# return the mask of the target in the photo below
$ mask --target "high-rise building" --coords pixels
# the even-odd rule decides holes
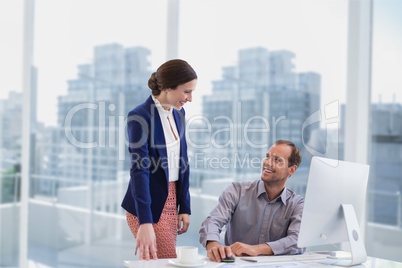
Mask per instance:
[[[148,57],[150,53],[148,49],[141,47],[134,47],[126,48],[119,44],[114,43],[94,47],[93,63],[78,65],[77,78],[69,80],[67,94],[58,98],[58,119],[56,127],[48,128],[41,141],[41,169],[39,173],[44,177],[48,176],[57,179],[57,187],[87,185],[88,181],[96,182],[117,180],[119,170],[128,170],[130,161],[126,143],[125,122],[128,111],[145,100],[150,93],[147,84],[150,74]],[[46,188],[42,182],[42,194],[54,194],[54,183],[49,183]]]
[[[15,166],[20,164],[21,160],[21,138],[22,140],[21,132],[22,112],[22,93],[11,91],[7,99],[0,100],[0,172],[11,170],[15,168]]]
[[[204,119],[196,126],[203,131],[188,135],[195,145],[191,147],[192,175],[192,183],[196,185],[205,178],[223,178],[230,177],[237,180],[249,179],[245,176],[255,176],[260,173],[261,161],[269,147],[278,139],[287,139],[293,141],[301,148],[309,140],[312,130],[319,128],[319,124],[309,126],[304,129],[303,124],[309,116],[320,108],[321,76],[315,72],[295,73],[293,60],[295,56],[292,52],[283,50],[279,51],[270,51],[261,47],[239,50],[237,66],[224,67],[222,79],[213,82],[212,94],[203,97],[203,113]]]
[[[5,100],[1,100],[0,117],[0,126],[1,130],[0,143],[0,148],[9,149],[14,149],[16,148],[21,149],[21,132],[22,112],[22,101],[23,103],[22,93],[11,91],[7,99]]]
[[[400,193],[402,192],[402,167],[400,164],[402,160],[402,105],[397,103],[376,103],[371,105],[371,143],[370,164],[369,193],[369,220],[378,223],[394,226],[402,227],[402,219],[400,213],[402,210],[402,202]]]
[[[16,165],[20,165],[21,161],[22,133],[22,127],[24,102],[24,96],[22,92],[11,91],[7,99],[3,100],[0,100],[0,150],[4,152],[0,155],[0,170],[5,169],[9,169]],[[37,81],[37,68],[33,67],[31,69],[32,73],[31,80],[31,87],[29,102],[30,115],[29,122],[30,122],[32,131],[31,136],[31,141],[34,142],[35,131],[38,126],[36,117]],[[31,156],[31,164],[34,164],[34,158]],[[28,106],[24,107],[28,109]]]

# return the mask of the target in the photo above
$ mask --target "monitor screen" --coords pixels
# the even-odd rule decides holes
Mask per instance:
[[[303,212],[298,242],[298,247],[308,247],[346,242],[350,242],[352,256],[357,251],[366,254],[363,241],[363,237],[360,233],[359,225],[364,225],[366,197],[369,169],[368,165],[314,156],[311,162],[306,192]]]

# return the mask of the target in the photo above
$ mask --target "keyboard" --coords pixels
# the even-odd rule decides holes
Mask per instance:
[[[240,257],[240,259],[247,261],[259,263],[280,262],[304,261],[314,261],[328,259],[326,258],[330,255],[315,253],[304,253],[306,254],[296,255],[273,255],[269,256],[247,257]]]

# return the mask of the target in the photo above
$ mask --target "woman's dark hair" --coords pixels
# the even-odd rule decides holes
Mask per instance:
[[[295,165],[298,167],[300,165],[302,158],[301,150],[292,142],[287,140],[278,140],[275,142],[275,146],[276,145],[284,144],[289,146],[292,148],[292,152],[288,160],[288,163],[289,167]]]
[[[148,81],[148,85],[152,92],[153,96],[157,96],[164,90],[169,89],[176,89],[180,85],[184,84],[198,78],[197,75],[193,68],[185,61],[180,59],[174,59],[168,61],[164,63],[158,68],[156,72],[153,72],[151,76]]]

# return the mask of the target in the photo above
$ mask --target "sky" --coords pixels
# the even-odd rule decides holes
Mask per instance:
[[[261,46],[269,50],[288,50],[295,53],[294,63],[296,72],[314,71],[322,75],[322,105],[338,100],[344,103],[347,71],[347,0],[341,0],[198,0],[180,0],[179,33],[179,57],[187,60],[197,72],[199,81],[192,103],[185,106],[189,114],[200,114],[202,95],[211,93],[212,81],[220,78],[222,67],[236,64],[239,49]],[[48,125],[56,125],[57,103],[57,96],[67,94],[67,80],[76,78],[77,65],[92,62],[93,48],[98,45],[116,42],[126,47],[143,46],[151,49],[150,61],[154,70],[166,60],[166,34],[167,0],[162,0],[57,0],[35,0],[34,42],[34,64],[38,69],[38,119]],[[396,101],[402,103],[402,51],[402,18],[402,1],[392,0],[375,1],[374,19],[373,66],[372,97],[374,102],[380,99],[384,102],[392,101],[392,96],[396,93]],[[22,36],[23,0],[0,0],[0,99],[6,99],[10,90],[21,91]]]

